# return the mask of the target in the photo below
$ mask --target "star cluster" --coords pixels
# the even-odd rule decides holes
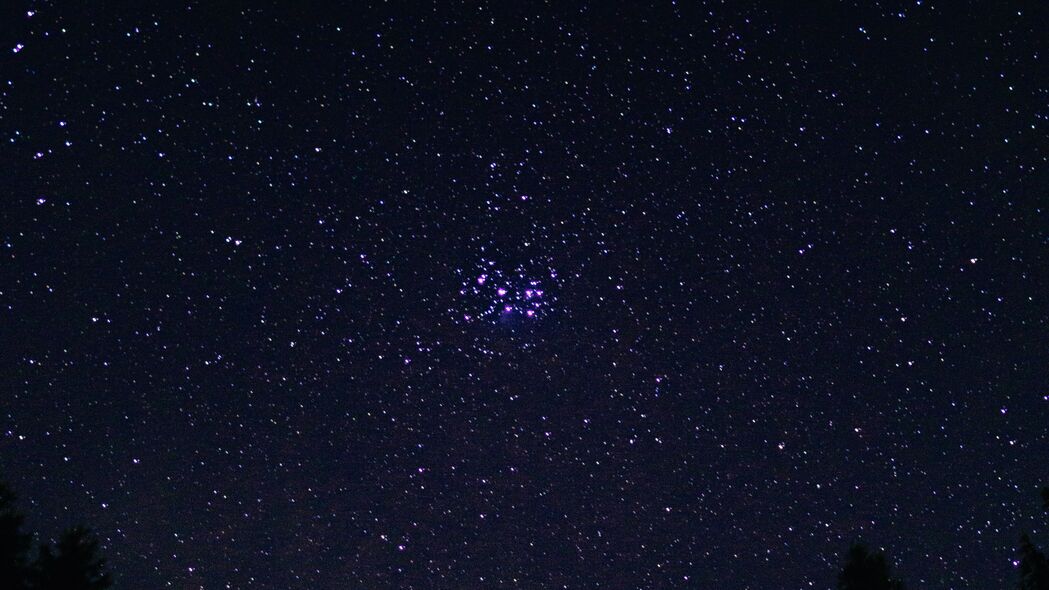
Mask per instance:
[[[543,278],[533,278],[521,268],[512,273],[505,273],[501,271],[495,261],[485,260],[479,266],[474,276],[465,279],[459,293],[467,303],[469,311],[462,312],[461,317],[463,322],[493,319],[505,320],[516,317],[531,319],[536,318],[554,308],[555,298],[544,285],[557,281],[557,271],[551,268]]]

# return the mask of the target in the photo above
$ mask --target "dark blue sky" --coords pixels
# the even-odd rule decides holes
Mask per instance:
[[[63,2],[8,2],[0,29],[0,170],[6,186],[0,207],[0,467],[44,537],[78,521],[94,526],[123,588],[831,588],[841,554],[854,538],[888,550],[911,587],[978,589],[1012,584],[1014,548],[1022,529],[1048,542],[1035,491],[1049,476],[1048,326],[1049,46],[1046,6],[1027,2],[920,2],[410,3],[134,3],[119,7]]]

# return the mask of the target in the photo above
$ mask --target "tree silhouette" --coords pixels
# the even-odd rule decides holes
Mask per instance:
[[[31,538],[29,534],[22,533],[21,528],[25,518],[14,510],[15,495],[5,486],[0,483],[0,589],[22,590],[27,587],[28,555],[31,543]]]
[[[1020,555],[1018,590],[1049,590],[1049,564],[1044,556],[1033,544],[1027,534],[1021,535],[1019,551]]]
[[[1021,535],[1018,553],[1019,553],[1019,581],[1017,586],[1019,590],[1049,590],[1049,561],[1043,553],[1037,549],[1026,533]],[[1049,486],[1041,488],[1041,497],[1044,509],[1049,510]]]
[[[105,561],[98,554],[98,543],[86,528],[75,527],[66,531],[59,540],[54,549],[47,545],[41,546],[36,560],[29,563],[29,553],[32,543],[32,536],[21,531],[25,516],[15,510],[15,495],[5,486],[0,483],[0,590],[104,590],[111,587],[113,581],[105,569]]]
[[[904,586],[902,582],[890,576],[891,568],[889,561],[882,552],[872,552],[865,546],[855,542],[846,553],[844,566],[838,577],[838,590],[903,590]]]
[[[88,530],[82,527],[74,527],[64,533],[57,543],[54,551],[48,546],[42,546],[35,568],[33,590],[104,590],[111,587],[112,581],[105,569],[105,560],[97,555],[98,544]]]

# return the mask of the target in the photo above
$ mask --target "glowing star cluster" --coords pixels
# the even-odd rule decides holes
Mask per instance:
[[[536,318],[549,310],[554,301],[541,280],[519,268],[514,273],[504,273],[491,261],[483,261],[478,270],[472,276],[464,273],[464,279],[459,294],[464,299],[464,309],[455,312],[461,321],[468,322],[490,319],[508,319],[513,317]],[[549,268],[546,273],[550,282],[556,280],[557,272]]]

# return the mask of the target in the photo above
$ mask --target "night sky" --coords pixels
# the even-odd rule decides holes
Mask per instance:
[[[831,588],[848,542],[858,538],[887,550],[912,587],[981,589],[1011,585],[1020,530],[1045,543],[1047,523],[1037,515],[1037,489],[1049,476],[1049,24],[1045,2],[561,2],[413,3],[4,2],[0,38],[0,468],[44,541],[75,522],[95,528],[120,588],[620,589]]]

